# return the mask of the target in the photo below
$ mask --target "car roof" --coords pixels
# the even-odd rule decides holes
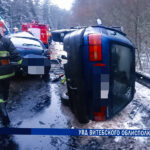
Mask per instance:
[[[27,38],[35,38],[36,39],[36,37],[34,37],[31,33],[27,32],[17,32],[19,33],[14,33],[9,35],[9,37],[19,37],[22,38],[20,37]]]
[[[9,36],[10,40],[12,38],[21,38],[29,40],[33,40],[38,42],[41,43],[42,47],[45,48],[44,44],[40,41],[42,40],[40,40],[35,37],[30,33],[26,32],[17,32],[19,33],[10,34]]]
[[[26,32],[17,32],[19,33],[14,33],[9,35],[9,38],[21,38],[33,40],[40,42],[42,42],[31,34],[32,33]]]

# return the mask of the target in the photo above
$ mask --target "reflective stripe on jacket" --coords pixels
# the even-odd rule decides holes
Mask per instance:
[[[9,57],[10,55],[8,51],[0,51],[0,57]]]
[[[14,73],[12,65],[10,63],[10,55],[8,51],[0,51],[0,80],[3,79],[9,78],[15,75],[15,73]]]

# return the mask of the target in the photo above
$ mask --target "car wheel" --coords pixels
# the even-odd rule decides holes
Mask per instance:
[[[62,93],[61,96],[61,100],[62,104],[64,104],[66,106],[70,107],[69,96],[68,96],[66,91]]]
[[[49,75],[50,69],[50,67],[45,67],[45,71],[44,75]]]
[[[43,76],[42,77],[46,83],[47,82],[50,80],[50,76],[49,71],[50,73],[50,67],[45,67],[45,72]]]

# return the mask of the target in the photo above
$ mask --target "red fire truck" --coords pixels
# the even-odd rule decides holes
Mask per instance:
[[[30,32],[31,33],[37,38],[41,40],[48,49],[50,42],[51,44],[51,40],[52,40],[49,26],[44,24],[39,24],[38,22],[32,21],[32,23],[23,23],[22,26],[22,31]]]
[[[5,21],[0,17],[0,31],[3,31],[1,32],[4,36],[5,35],[9,34],[9,30],[6,25]]]

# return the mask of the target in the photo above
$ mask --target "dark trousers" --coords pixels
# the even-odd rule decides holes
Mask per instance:
[[[9,91],[10,79],[2,79],[4,80],[0,80],[0,99],[7,100],[9,95]]]
[[[7,101],[9,94],[9,91],[10,79],[3,79],[5,80],[0,80],[0,99],[5,100],[3,101]],[[0,103],[0,117],[2,121],[2,123],[6,128],[8,126],[10,122],[8,114],[6,108],[6,103],[8,102],[4,103]]]

